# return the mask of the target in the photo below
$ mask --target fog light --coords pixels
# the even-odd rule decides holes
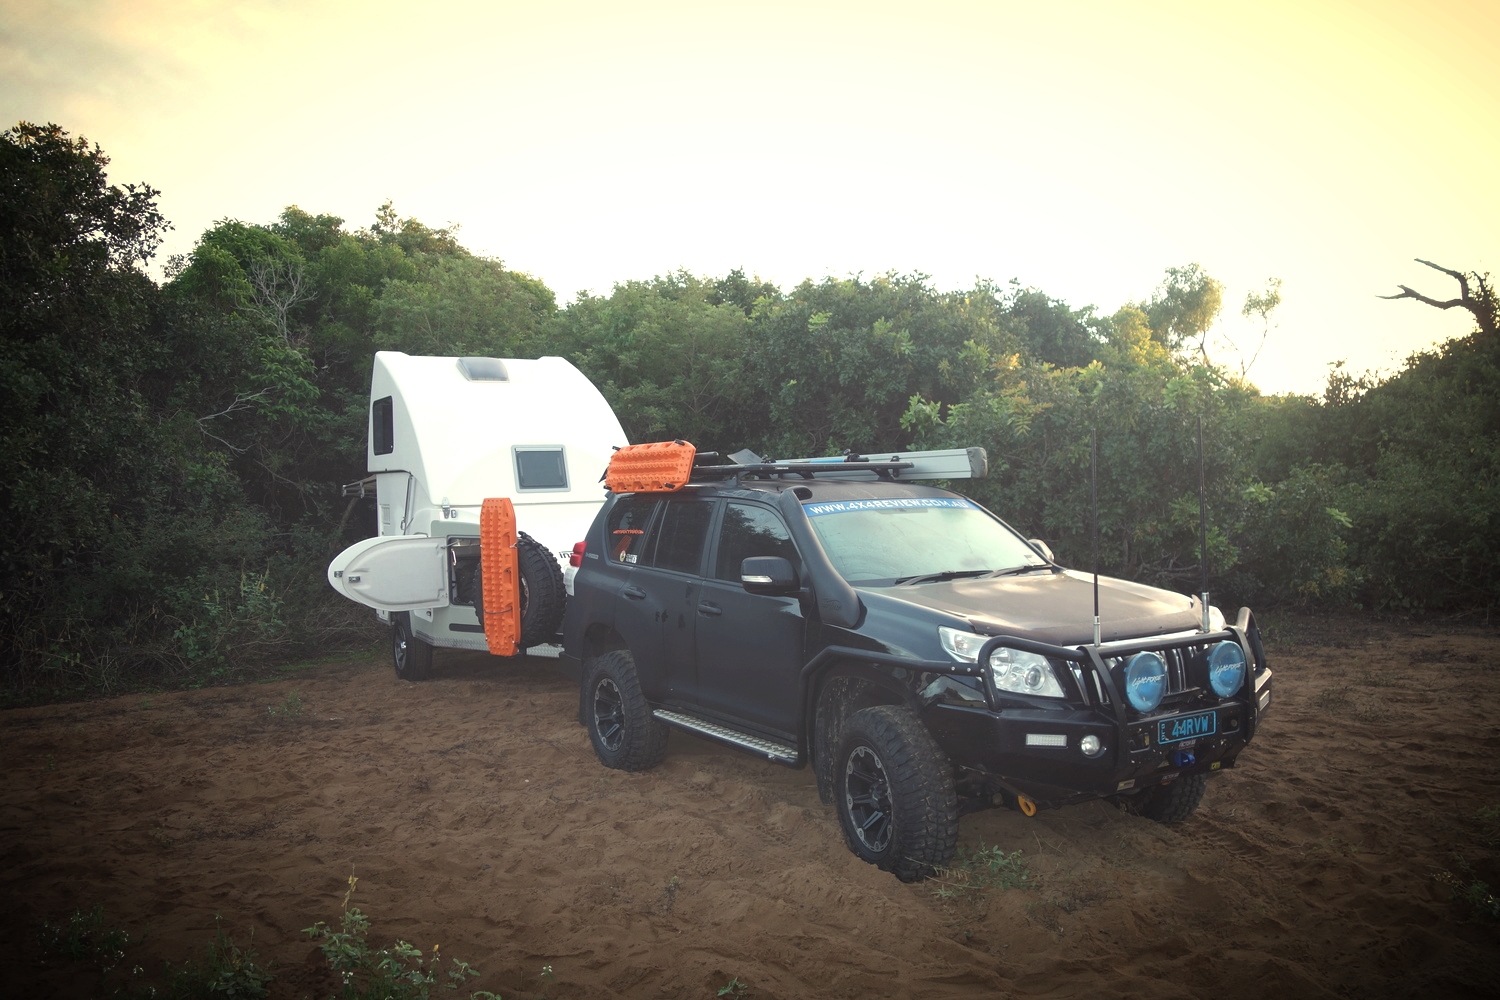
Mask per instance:
[[[1167,688],[1167,670],[1163,658],[1154,652],[1140,652],[1131,657],[1126,666],[1126,696],[1131,705],[1142,714],[1154,711],[1160,704]]]
[[[1083,753],[1090,757],[1095,757],[1102,753],[1103,747],[1099,738],[1094,735],[1085,735],[1080,741],[1079,746]]]
[[[1246,670],[1246,660],[1243,652],[1237,642],[1225,641],[1216,645],[1209,656],[1209,671],[1211,685],[1216,694],[1223,698],[1231,697],[1239,691],[1244,681]]]

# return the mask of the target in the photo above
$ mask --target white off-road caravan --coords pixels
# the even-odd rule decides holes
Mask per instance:
[[[343,550],[328,566],[328,581],[340,593],[371,608],[392,625],[393,660],[399,677],[418,681],[429,676],[434,646],[486,650],[480,546],[480,511],[486,498],[508,498],[513,507],[520,597],[520,647],[551,655],[574,569],[568,565],[575,544],[584,537],[605,496],[600,482],[614,448],[629,444],[616,416],[593,384],[567,360],[552,356],[533,360],[411,356],[398,352],[377,352],[374,360],[369,413],[366,479],[344,487],[345,496],[375,496],[379,534]]]

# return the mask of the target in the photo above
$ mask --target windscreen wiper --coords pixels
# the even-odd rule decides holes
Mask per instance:
[[[947,581],[956,579],[982,576],[992,573],[987,569],[979,569],[975,570],[950,570],[937,573],[904,577],[893,580],[893,585],[898,585]]]
[[[993,571],[992,576],[997,577],[1016,575],[1032,571],[1043,570],[1051,571],[1054,568],[1048,564],[1030,564]]]

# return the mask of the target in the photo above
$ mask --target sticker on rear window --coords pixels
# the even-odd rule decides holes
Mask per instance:
[[[803,508],[808,517],[870,510],[924,508],[946,508],[979,509],[977,505],[967,499],[956,497],[910,497],[906,498],[869,499],[842,501],[829,501],[807,504]]]

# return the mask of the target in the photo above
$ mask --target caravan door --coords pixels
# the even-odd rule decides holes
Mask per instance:
[[[444,607],[449,605],[446,540],[424,536],[397,536],[366,539],[347,548],[330,562],[327,573],[329,583],[337,591],[350,599],[378,610],[392,612]]]

